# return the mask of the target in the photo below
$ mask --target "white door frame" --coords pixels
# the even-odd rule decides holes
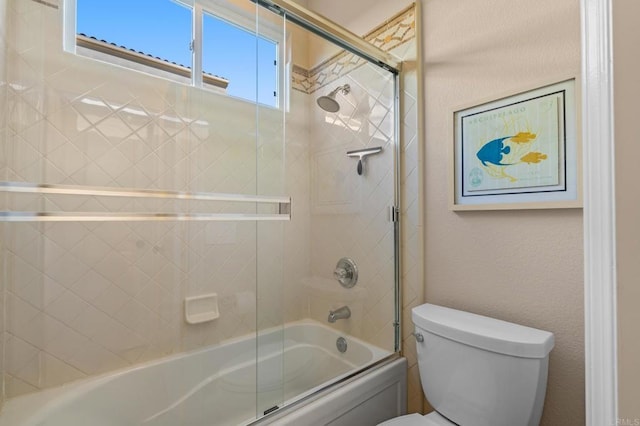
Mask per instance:
[[[586,426],[615,426],[617,419],[617,338],[616,283],[615,190],[613,99],[612,24],[611,8],[613,0],[581,0],[582,22],[581,28],[582,46],[582,123],[583,158],[584,222],[585,346],[585,384]]]

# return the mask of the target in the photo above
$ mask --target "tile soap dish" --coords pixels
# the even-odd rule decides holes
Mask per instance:
[[[197,324],[212,321],[216,319],[220,316],[218,306],[217,293],[212,293],[203,295],[188,297],[185,298],[185,319],[188,324]]]

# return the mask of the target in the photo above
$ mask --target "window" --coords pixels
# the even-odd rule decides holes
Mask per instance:
[[[255,34],[251,27],[255,25],[255,17],[229,4],[229,9],[221,10],[221,6],[208,0],[197,2],[190,0],[65,0],[65,49],[80,54],[197,86],[215,90],[239,98],[275,107],[279,107],[278,84],[281,77],[278,68],[280,51],[277,39],[282,38],[282,31],[271,30],[270,38]],[[268,26],[261,22],[261,29]]]
[[[277,44],[270,40],[256,36],[245,29],[225,21],[211,14],[205,12],[203,16],[202,41],[202,67],[204,71],[215,70],[217,74],[227,76],[235,76],[229,82],[227,93],[233,96],[256,101],[263,104],[273,105],[277,92],[275,84],[277,80],[276,66],[277,62]],[[232,39],[233,43],[225,42]]]

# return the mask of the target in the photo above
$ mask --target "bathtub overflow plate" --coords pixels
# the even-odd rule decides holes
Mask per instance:
[[[347,350],[347,341],[343,337],[339,337],[336,342],[336,346],[339,352],[342,353],[346,352]]]

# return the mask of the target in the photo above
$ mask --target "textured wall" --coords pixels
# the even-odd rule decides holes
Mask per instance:
[[[640,42],[640,33],[636,24],[640,18],[640,3],[633,0],[614,0],[613,5],[614,69],[616,185],[618,301],[619,399],[619,418],[629,420],[629,424],[640,421],[640,364],[638,358],[640,343],[638,328],[640,321],[640,287],[637,282],[640,271],[640,227],[636,224],[640,213],[640,194],[635,184],[637,172],[636,160],[640,154],[636,121],[638,111],[637,102],[640,97],[640,82],[637,75],[640,59],[637,54],[637,47]]]
[[[448,150],[451,143],[452,111],[457,107],[545,82],[553,82],[564,76],[578,76],[580,71],[580,52],[579,1],[544,0],[536,2],[499,0],[481,2],[430,0],[424,2],[425,97],[426,155],[426,297],[427,301],[548,330],[555,334],[556,346],[551,354],[548,386],[542,425],[584,424],[583,297],[582,259],[582,213],[580,209],[558,210],[454,213],[448,210]]]

